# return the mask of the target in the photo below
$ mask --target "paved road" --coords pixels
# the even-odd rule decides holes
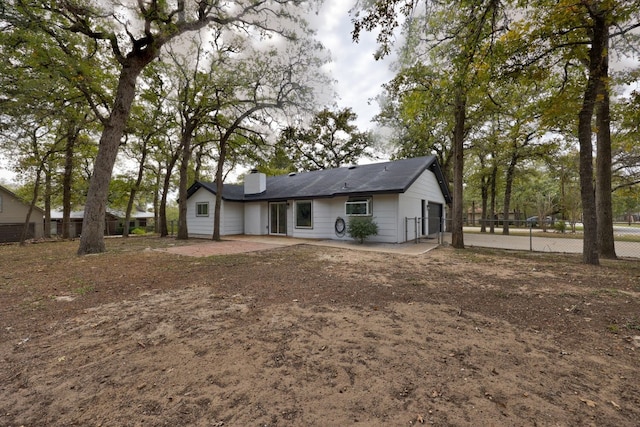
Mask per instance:
[[[615,225],[614,224],[613,230],[614,228],[614,233],[622,235],[628,234],[629,235],[636,235],[640,234],[640,227],[623,226]]]
[[[517,250],[531,250],[539,252],[570,253],[582,253],[583,245],[582,239],[544,237],[542,232],[533,233],[532,238],[528,236],[507,236],[500,234],[478,233],[468,229],[464,236],[465,246],[471,246],[486,247]],[[617,241],[615,244],[616,253],[618,257],[640,258],[640,242],[627,242]],[[451,237],[448,232],[445,236],[445,241],[451,242]]]

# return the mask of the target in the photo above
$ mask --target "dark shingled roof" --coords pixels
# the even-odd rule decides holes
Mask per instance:
[[[345,196],[393,193],[404,193],[426,169],[431,170],[435,175],[447,203],[451,203],[451,196],[440,167],[435,156],[427,156],[379,163],[308,172],[296,173],[271,177],[266,177],[266,191],[258,194],[245,195],[243,185],[223,184],[223,199],[230,201],[273,201],[291,199],[326,198],[338,196]],[[197,181],[188,190],[189,197],[200,188],[204,188],[215,194],[217,184]]]

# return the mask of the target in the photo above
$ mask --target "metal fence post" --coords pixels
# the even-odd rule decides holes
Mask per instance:
[[[530,248],[531,253],[533,250],[532,238],[533,232],[532,233],[533,225],[532,221],[529,225],[529,234],[530,240],[529,238]]]
[[[405,242],[408,242],[408,222],[409,218],[407,217],[405,217]]]

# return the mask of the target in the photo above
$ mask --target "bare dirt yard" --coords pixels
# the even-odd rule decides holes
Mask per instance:
[[[76,257],[77,241],[0,246],[0,426],[410,426],[638,426],[640,416],[640,263],[633,260],[605,261],[598,267],[582,265],[578,256],[505,252],[496,250],[438,248],[419,257],[305,245],[271,248],[255,252],[195,257],[166,252],[163,248],[204,243],[156,238],[108,239],[108,253]]]

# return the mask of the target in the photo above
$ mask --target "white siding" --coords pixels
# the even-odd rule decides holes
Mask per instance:
[[[342,218],[345,222],[345,224],[349,222],[345,212],[345,204],[349,197],[338,197],[334,199],[325,199],[328,204],[328,216],[321,218],[321,225],[325,228],[326,238],[340,240],[351,240],[352,238],[346,233],[342,236],[338,236],[335,231],[335,223],[338,218]]]
[[[190,237],[200,237],[211,238],[213,235],[215,203],[215,195],[203,188],[199,188],[187,201],[187,221],[188,233]],[[221,236],[237,234],[244,234],[244,207],[242,202],[231,202],[222,200],[221,209],[221,217],[220,232]],[[209,203],[209,212],[208,216],[196,216],[196,203]]]
[[[412,197],[416,199],[425,199],[437,203],[445,204],[445,200],[440,188],[440,186],[434,173],[427,169],[418,178],[403,195],[407,197]]]
[[[267,235],[269,232],[269,206],[267,202],[261,202],[260,205],[260,214],[259,233],[257,234],[263,235]]]
[[[244,204],[244,233],[248,235],[263,235],[268,234],[268,202],[251,202]]]
[[[405,241],[406,232],[408,227],[408,235],[409,241],[415,237],[415,223],[411,220],[407,225],[406,218],[422,217],[423,214],[422,209],[423,199],[425,203],[431,202],[443,205],[443,217],[445,214],[444,206],[446,203],[435,174],[429,170],[425,170],[420,176],[409,188],[405,193],[399,195],[399,213],[398,217],[399,223],[399,228],[402,233],[402,237],[401,241]],[[419,224],[418,234],[421,235],[421,225]]]
[[[294,211],[293,202],[294,201],[291,200],[287,201],[287,209],[286,207],[287,212],[286,216],[287,226],[287,236],[293,236],[294,222],[295,220],[294,215]]]
[[[348,224],[349,218],[345,213],[345,204],[348,199],[347,197],[337,197],[329,199],[319,199],[313,200],[313,228],[295,228],[293,213],[289,214],[287,219],[291,221],[290,226],[291,236],[301,238],[348,240],[353,239],[347,234],[341,237],[335,233],[335,222],[338,217],[343,218]],[[398,242],[397,195],[373,195],[372,200],[372,212],[374,220],[378,225],[379,231],[377,236],[371,236],[367,241],[378,242],[387,242],[394,243]],[[290,201],[292,207],[296,201]]]
[[[401,242],[398,224],[398,194],[391,194],[389,195],[377,195],[373,197],[372,206],[373,217],[378,226],[378,235],[370,237],[368,240],[374,242],[378,242],[397,243]]]
[[[211,238],[213,234],[215,199],[215,195],[203,188],[199,188],[192,196],[187,199],[187,223],[188,233],[190,237],[202,237]],[[209,203],[209,216],[196,216],[196,203]],[[225,218],[222,214],[220,218]]]
[[[231,235],[244,234],[244,222],[245,218],[244,209],[244,204],[240,202],[223,201],[221,218],[225,218],[222,225],[225,227],[221,227],[221,235]]]
[[[334,222],[336,217],[333,213],[333,204],[335,204],[335,199],[317,199],[312,201],[312,228],[295,228],[295,201],[290,202],[294,208],[291,217],[291,236],[299,238],[324,239],[337,238],[333,232]]]

